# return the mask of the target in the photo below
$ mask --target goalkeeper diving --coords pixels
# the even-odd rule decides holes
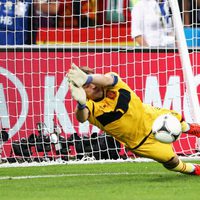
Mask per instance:
[[[136,155],[152,159],[160,163],[169,170],[186,174],[196,175],[200,176],[200,165],[182,162],[174,151],[172,144],[168,144],[162,143],[155,139],[154,135],[152,133],[152,125],[155,119],[159,116],[166,113],[170,113],[176,117],[181,123],[183,133],[195,135],[196,137],[200,137],[200,125],[196,124],[190,124],[183,120],[182,115],[173,110],[154,107],[150,105],[142,103],[140,99],[120,77],[117,73],[111,72],[104,74],[95,74],[92,68],[86,67],[78,67],[73,63],[67,75],[72,98],[77,101],[77,106],[75,111],[76,117],[79,122],[84,122],[87,120],[91,123],[112,136]]]

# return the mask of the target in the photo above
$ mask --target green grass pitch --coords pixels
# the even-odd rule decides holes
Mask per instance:
[[[200,199],[200,177],[185,175],[168,171],[159,164],[155,162],[149,162],[139,163],[112,163],[100,164],[58,165],[34,167],[30,167],[0,168],[0,200],[49,200],[51,199],[56,200],[120,200],[196,200]]]

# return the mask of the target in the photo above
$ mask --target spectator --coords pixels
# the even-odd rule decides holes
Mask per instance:
[[[194,12],[193,19],[193,24],[196,28],[197,25],[199,28],[200,24],[200,0],[195,0],[193,3],[193,7],[192,7]]]
[[[58,13],[58,24],[57,26],[61,28],[72,27],[82,27],[95,26],[96,24],[97,0],[78,0],[74,1],[70,0],[59,0],[60,4],[59,10]]]
[[[195,1],[187,0],[179,0],[179,4],[181,13],[182,13],[183,21],[185,26],[194,26],[192,27],[200,26],[200,0],[193,0]]]
[[[33,21],[31,24],[33,24],[33,27],[31,27],[32,31],[32,43],[35,44],[36,42],[36,38],[38,30],[41,27],[49,28],[50,27],[55,27],[56,19],[60,6],[60,2],[57,0],[48,0],[48,3],[47,0],[40,1],[40,4],[38,1],[40,0],[34,0],[33,13],[34,14],[31,14]]]
[[[1,17],[0,24],[0,45],[17,45],[30,44],[32,39],[31,31],[32,29],[32,21],[33,7],[38,9],[39,8],[44,12],[51,12],[50,7],[49,8],[47,7],[51,5],[50,4],[44,1],[33,0],[22,0],[24,1],[16,0],[10,0],[8,1],[4,0],[0,0],[0,19]]]
[[[97,1],[95,0],[82,0],[81,3],[81,27],[94,26],[96,25],[96,21],[97,5]]]
[[[189,26],[191,25],[190,20],[190,12],[189,14],[190,6],[190,1],[188,0],[178,0],[179,5],[180,9],[180,11],[182,14],[182,16],[183,22],[185,26]]]
[[[175,38],[172,23],[172,19],[170,13],[170,9],[167,0],[139,0],[135,5],[132,10],[131,34],[133,39],[141,46],[148,47],[160,47],[164,46],[173,47],[175,44]]]
[[[59,8],[58,13],[57,26],[61,28],[70,27],[77,27],[79,26],[79,22],[80,6],[80,2],[78,1],[66,0],[59,0],[60,5]]]

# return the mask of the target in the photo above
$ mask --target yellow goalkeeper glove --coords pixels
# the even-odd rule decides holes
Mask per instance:
[[[81,105],[85,107],[86,101],[86,94],[83,88],[82,87],[78,87],[76,86],[71,82],[69,82],[69,87],[71,92],[72,98],[78,102],[79,103],[79,107],[81,107]]]
[[[70,69],[68,75],[67,73],[68,80],[78,87],[82,87],[84,84],[88,84],[92,82],[92,76],[88,75],[84,72],[78,67],[73,63],[72,62],[72,66],[71,64],[72,69]]]

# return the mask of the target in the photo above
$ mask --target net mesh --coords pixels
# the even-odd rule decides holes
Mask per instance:
[[[113,0],[97,1],[93,0],[71,1],[55,1],[42,1],[38,3],[31,3],[31,1],[0,1],[1,13],[0,27],[1,31],[0,64],[0,162],[5,163],[11,163],[53,161],[59,160],[67,162],[81,160],[119,160],[136,159],[135,155],[113,138],[87,122],[82,124],[77,122],[74,115],[74,111],[76,104],[71,97],[65,76],[72,62],[79,66],[89,66],[99,73],[105,73],[111,71],[118,73],[123,80],[129,85],[144,102],[155,106],[173,109],[182,113],[187,122],[192,122],[192,115],[185,85],[186,81],[184,77],[175,38],[173,45],[166,43],[146,47],[140,46],[138,40],[134,39],[132,30],[137,26],[133,24],[133,17],[138,15],[137,11],[131,18],[131,12],[137,6],[138,0]],[[185,25],[184,29],[194,76],[195,85],[199,84],[200,57],[199,52],[200,39],[198,2],[194,1],[190,6],[180,5],[182,17]],[[197,138],[183,134],[178,142],[174,142],[174,148],[177,154],[185,156],[198,156],[199,147]],[[174,31],[173,22],[171,29],[165,20],[171,19],[171,12],[164,14],[160,11],[158,23],[153,25],[157,28],[161,25],[164,32]],[[191,17],[187,18],[188,12]],[[199,95],[199,86],[197,90]]]

